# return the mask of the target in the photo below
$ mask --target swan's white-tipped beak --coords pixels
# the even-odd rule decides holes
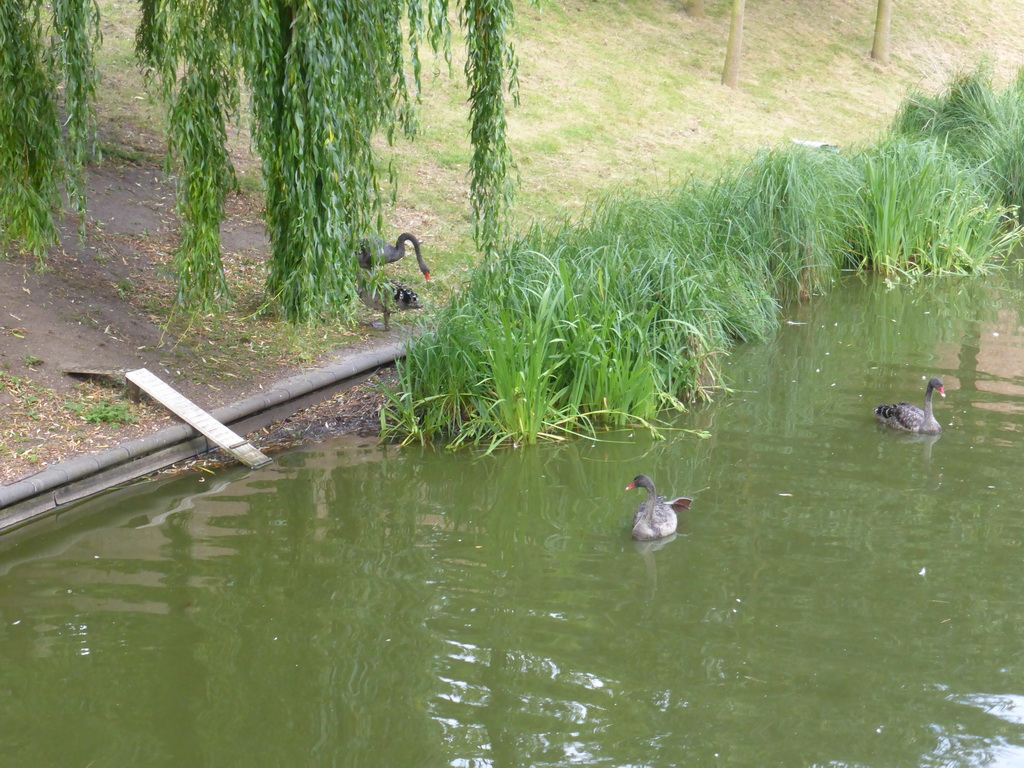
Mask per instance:
[[[635,484],[631,483],[630,485],[625,488],[626,491],[635,489]]]
[[[944,388],[939,388],[938,391],[941,397],[945,398],[946,396],[944,390]]]

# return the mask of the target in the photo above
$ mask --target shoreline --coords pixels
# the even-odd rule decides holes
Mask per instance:
[[[404,342],[391,342],[368,352],[343,355],[337,363],[277,382],[269,390],[212,411],[213,417],[246,437],[253,445],[275,451],[348,433],[373,434],[379,423],[380,396],[366,381],[387,371],[404,352]],[[198,464],[228,464],[226,455],[188,425],[178,423],[141,438],[123,441],[117,446],[98,453],[73,455],[0,487],[0,535],[61,512],[65,507],[110,489],[175,467],[179,471]]]

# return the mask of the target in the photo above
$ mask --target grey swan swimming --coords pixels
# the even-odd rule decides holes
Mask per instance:
[[[413,290],[393,281],[389,281],[386,291],[383,295],[369,287],[362,288],[359,292],[360,299],[369,309],[382,312],[385,331],[389,328],[388,320],[394,308],[400,311],[421,308],[417,295]]]
[[[638,475],[625,490],[640,488],[647,489],[647,499],[638,509],[633,518],[632,537],[637,540],[648,541],[670,536],[676,532],[678,524],[677,513],[689,509],[692,502],[691,498],[681,497],[668,501],[663,497],[657,496],[653,482],[647,475]]]
[[[420,271],[424,276],[425,280],[430,281],[430,270],[422,257],[420,241],[411,233],[402,233],[394,246],[380,239],[362,240],[358,259],[360,267],[369,270],[382,263],[393,263],[405,257],[405,243],[410,242],[413,246]]]
[[[932,408],[933,391],[937,391],[944,399],[945,395],[942,380],[934,376],[928,383],[925,398],[925,406],[923,411],[919,408],[906,402],[890,405],[881,405],[874,409],[876,419],[884,425],[895,429],[923,434],[940,434],[941,426],[933,415]]]

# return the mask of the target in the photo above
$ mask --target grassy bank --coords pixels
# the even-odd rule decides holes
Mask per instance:
[[[623,189],[602,199],[578,221],[535,227],[499,259],[478,269],[468,287],[441,315],[436,328],[414,342],[400,371],[401,394],[392,395],[388,432],[408,440],[447,436],[457,442],[526,442],[592,432],[600,425],[655,420],[665,407],[678,407],[722,384],[717,360],[736,342],[760,339],[775,330],[781,302],[815,293],[830,285],[844,269],[872,270],[892,277],[924,272],[978,272],[998,262],[1020,239],[1010,201],[1017,187],[1000,181],[1024,170],[1010,158],[968,157],[951,135],[908,128],[910,106],[903,107],[897,129],[879,143],[849,153],[795,146],[761,153],[744,166],[709,181],[692,180],[668,194],[654,197]],[[979,73],[974,80],[1002,109],[972,111],[974,137],[987,136],[987,147],[1012,147],[1004,125],[1015,128],[1024,108],[1017,85],[997,94]],[[962,78],[931,104],[934,112],[958,97]]]
[[[748,4],[740,87],[733,91],[719,85],[728,25],[728,2],[708,3],[706,19],[691,19],[675,1],[591,2],[587,0],[541,0],[538,5],[517,3],[521,105],[510,113],[510,136],[521,179],[513,229],[524,232],[535,220],[584,222],[588,204],[611,185],[630,189],[638,200],[679,185],[692,175],[708,180],[736,156],[748,158],[760,148],[788,145],[791,138],[823,140],[848,148],[882,133],[909,88],[932,94],[947,81],[950,72],[988,56],[996,83],[1010,82],[1022,58],[1021,36],[1010,20],[1019,14],[1019,0],[900,0],[892,21],[892,64],[883,68],[868,58],[873,21],[872,4],[794,0]],[[364,325],[294,328],[263,312],[266,243],[245,224],[258,221],[261,208],[259,160],[251,150],[243,108],[240,128],[229,131],[231,152],[245,195],[231,199],[225,229],[245,232],[224,253],[235,303],[225,315],[198,319],[187,325],[171,317],[175,286],[166,266],[178,239],[173,213],[173,181],[163,177],[162,107],[148,95],[133,52],[139,9],[137,0],[99,0],[103,40],[97,63],[101,73],[99,120],[104,156],[115,159],[100,175],[122,177],[124,187],[167,224],[120,228],[97,214],[83,247],[66,240],[67,256],[50,260],[51,277],[74,288],[79,265],[133,264],[132,273],[110,268],[108,292],[166,331],[159,344],[167,370],[223,393],[275,372],[314,365],[321,355],[377,335]],[[398,201],[389,209],[384,233],[392,243],[401,230],[420,235],[433,278],[424,285],[414,263],[393,265],[393,276],[415,287],[429,314],[463,289],[475,263],[466,195],[469,155],[466,96],[461,77],[460,39],[454,40],[454,72],[424,56],[424,100],[418,139],[378,148],[399,170]],[[791,228],[809,228],[793,244],[811,264],[836,234],[812,231],[804,213],[781,211]],[[20,404],[3,412],[26,454],[36,451],[35,407]],[[39,354],[7,356],[6,373],[37,384],[55,361],[33,365]],[[791,294],[802,290],[782,264],[774,264],[768,281]],[[149,342],[115,326],[108,341],[129,351]],[[45,300],[45,291],[63,292],[59,286],[34,289],[33,298]],[[99,323],[76,314],[74,323]]]

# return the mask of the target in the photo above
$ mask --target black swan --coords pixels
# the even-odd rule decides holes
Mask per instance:
[[[383,322],[385,330],[389,329],[388,320],[393,309],[404,310],[417,309],[421,308],[417,295],[413,290],[393,281],[389,281],[387,289],[383,296],[378,292],[366,286],[359,291],[359,296],[363,303],[370,309],[382,312],[383,316]]]
[[[689,509],[692,499],[681,497],[668,501],[663,497],[656,495],[654,482],[646,475],[638,475],[625,490],[640,488],[647,489],[648,498],[638,509],[633,518],[632,538],[643,541],[653,540],[670,536],[676,532],[678,523],[677,513]]]
[[[889,427],[900,430],[924,434],[940,434],[941,426],[933,415],[932,408],[933,391],[937,391],[944,399],[945,395],[942,380],[934,376],[928,383],[926,393],[924,410],[906,402],[892,405],[880,405],[874,411],[878,421]]]
[[[430,280],[430,269],[423,260],[420,243],[416,237],[409,233],[402,233],[394,246],[379,239],[367,240],[362,240],[359,256],[359,266],[365,269],[371,269],[378,263],[393,263],[405,257],[405,242],[412,243],[420,270],[426,280]]]

